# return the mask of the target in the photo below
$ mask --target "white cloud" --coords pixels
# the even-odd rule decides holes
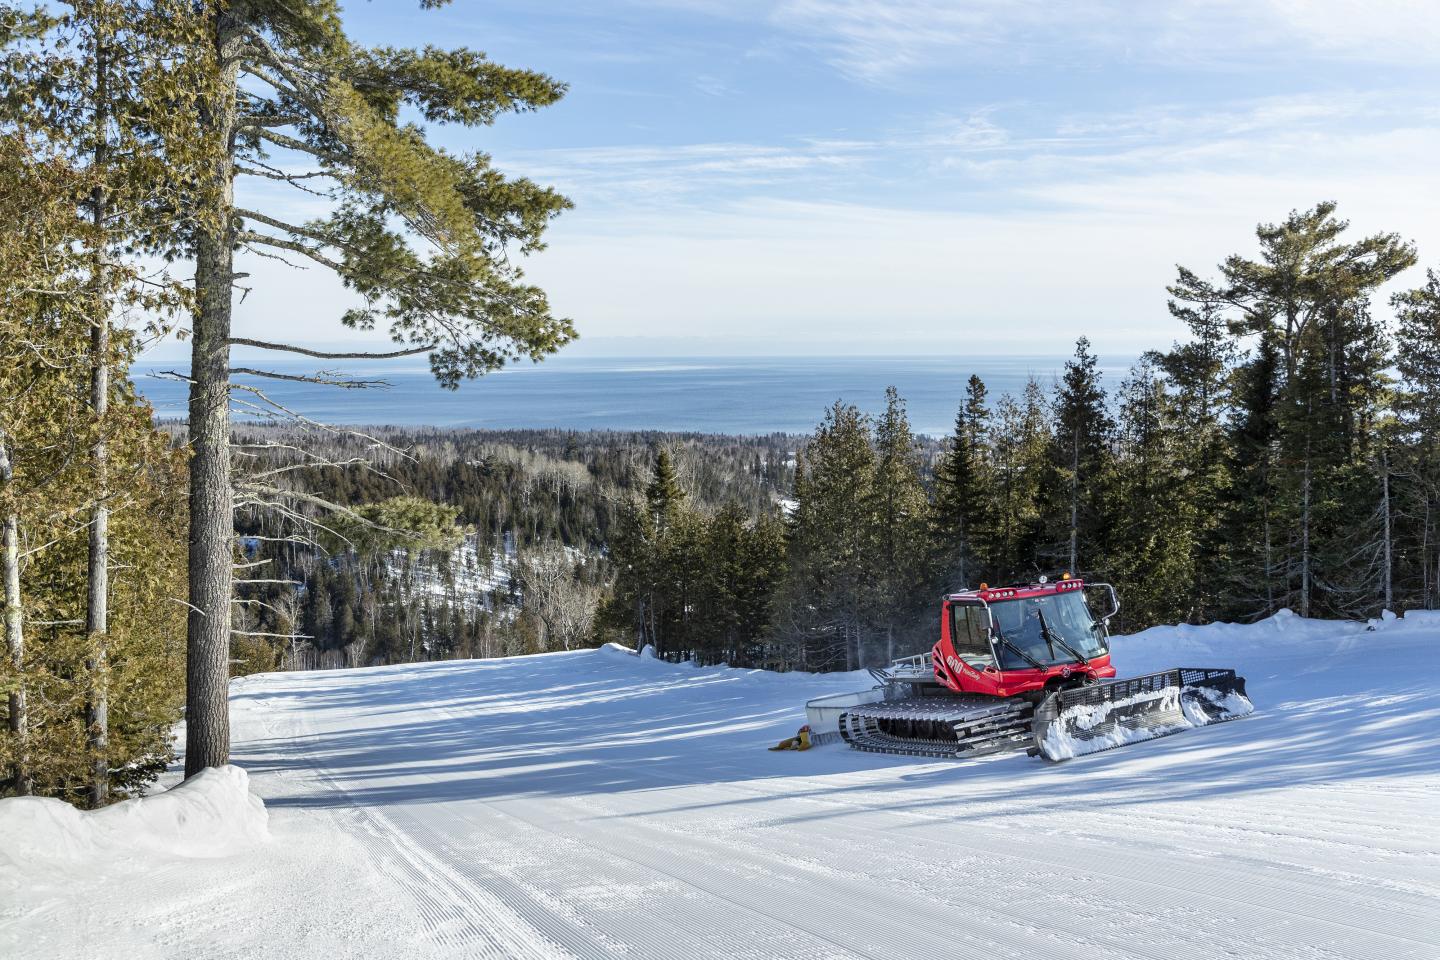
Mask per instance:
[[[945,64],[960,55],[973,62],[1015,64],[1054,62],[1105,65],[1118,59],[1167,63],[1239,64],[1261,54],[1285,60],[1308,56],[1389,63],[1428,63],[1440,50],[1440,5],[1431,0],[1066,0],[1062,3],[1039,0],[783,0],[772,11],[772,22],[804,44],[822,50],[837,67],[857,78],[875,80],[915,68]]]

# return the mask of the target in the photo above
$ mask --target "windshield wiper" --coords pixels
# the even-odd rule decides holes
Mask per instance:
[[[996,636],[1003,645],[1016,653],[1031,664],[1034,668],[1044,670],[1046,665],[1018,646],[1007,639],[1001,634],[996,633]]]
[[[1040,625],[1043,636],[1054,645],[1057,644],[1075,658],[1075,662],[1082,664],[1087,662],[1087,658],[1072,647],[1054,631],[1049,628],[1042,610],[1037,610]]]

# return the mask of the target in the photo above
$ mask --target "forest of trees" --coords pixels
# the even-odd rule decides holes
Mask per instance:
[[[236,448],[247,451],[247,471],[265,472],[295,467],[282,482],[327,508],[306,507],[327,530],[316,539],[288,537],[291,519],[259,506],[240,505],[235,523],[255,582],[238,581],[246,599],[239,614],[251,639],[240,641],[241,671],[531,653],[593,643],[595,612],[612,578],[611,544],[625,540],[626,503],[642,494],[657,449],[674,456],[693,502],[710,512],[726,509],[739,518],[771,514],[792,479],[787,460],[797,438],[553,431],[489,431],[376,428],[366,433],[398,452],[381,459],[357,456],[371,441],[356,435],[246,425],[237,430]]]

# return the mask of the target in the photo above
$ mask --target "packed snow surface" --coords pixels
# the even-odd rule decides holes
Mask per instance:
[[[1056,764],[1012,754],[959,763],[858,753],[839,745],[775,754],[765,749],[801,725],[805,699],[868,686],[863,674],[821,676],[678,666],[612,649],[514,659],[249,677],[232,684],[236,762],[268,806],[270,839],[204,858],[172,836],[146,851],[137,835],[169,828],[137,816],[134,843],[87,854],[87,873],[7,831],[0,840],[0,957],[381,957],[878,958],[1247,958],[1431,960],[1440,955],[1440,689],[1440,618],[1416,614],[1366,625],[1323,623],[1282,615],[1258,624],[1155,629],[1113,642],[1122,677],[1174,666],[1235,666],[1248,680],[1253,716]]]

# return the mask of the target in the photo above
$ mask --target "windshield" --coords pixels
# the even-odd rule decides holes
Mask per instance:
[[[991,610],[998,633],[1009,645],[997,644],[996,651],[1000,658],[1002,669],[1033,669],[1034,665],[1012,647],[1017,647],[1031,658],[1046,666],[1077,662],[1077,654],[1089,659],[1102,655],[1107,651],[1102,629],[1092,618],[1079,591],[992,603]]]

